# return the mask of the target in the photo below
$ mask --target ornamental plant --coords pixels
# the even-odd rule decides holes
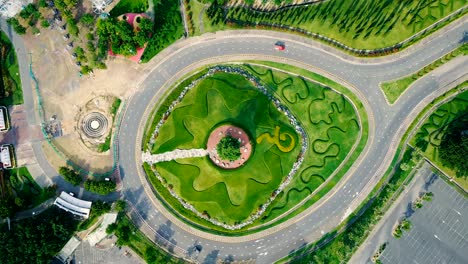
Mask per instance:
[[[224,160],[234,161],[235,160],[239,159],[241,155],[240,148],[240,144],[239,140],[235,138],[230,135],[228,135],[220,140],[220,141],[217,145],[217,152],[220,158]]]

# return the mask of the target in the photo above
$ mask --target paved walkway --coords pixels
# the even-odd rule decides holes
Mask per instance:
[[[177,149],[175,150],[158,154],[152,154],[148,152],[146,152],[142,153],[142,162],[146,162],[150,164],[152,164],[160,162],[168,161],[185,158],[201,157],[206,156],[210,153],[206,150],[202,149],[193,149],[185,150]]]

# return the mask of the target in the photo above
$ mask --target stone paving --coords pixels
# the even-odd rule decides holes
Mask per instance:
[[[190,149],[186,150],[176,149],[177,150],[162,153],[158,154],[152,154],[148,152],[143,152],[142,155],[142,161],[147,163],[152,164],[160,162],[169,161],[177,159],[185,158],[200,157],[206,156],[209,154],[207,150],[201,149]]]

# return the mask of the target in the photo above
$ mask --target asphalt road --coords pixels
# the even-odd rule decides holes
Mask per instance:
[[[201,245],[203,249],[197,256],[197,261],[211,263],[217,258],[241,260],[255,259],[256,263],[271,263],[304,244],[314,241],[333,228],[366,197],[367,193],[381,177],[395,151],[394,147],[421,106],[420,101],[442,93],[455,85],[448,80],[467,80],[468,59],[464,58],[462,62],[444,69],[452,77],[443,82],[431,75],[418,81],[409,92],[392,107],[387,104],[378,86],[381,81],[398,78],[413,72],[460,45],[466,23],[417,48],[404,56],[398,56],[388,62],[372,63],[372,60],[363,63],[348,61],[337,55],[298,42],[288,41],[290,35],[275,33],[236,34],[236,38],[215,34],[200,39],[192,45],[186,45],[167,57],[156,66],[130,101],[122,123],[120,138],[120,157],[136,157],[140,156],[141,132],[138,128],[147,121],[141,119],[148,106],[154,105],[153,97],[162,88],[165,83],[189,65],[218,56],[234,56],[243,54],[245,59],[252,58],[263,58],[267,60],[278,57],[287,62],[293,60],[308,64],[346,81],[360,91],[369,106],[368,112],[375,122],[371,122],[372,137],[369,141],[368,150],[360,164],[355,166],[344,186],[319,206],[315,206],[314,212],[276,232],[270,230],[249,238],[226,238],[208,235],[183,226],[165,213],[161,213],[161,207],[145,190],[146,182],[142,182],[137,174],[141,165],[137,159],[121,159],[120,164],[125,188],[124,193],[126,199],[132,202],[142,217],[156,232],[165,237],[181,249],[188,250],[196,244]],[[285,53],[273,50],[275,39],[285,40],[287,47]]]
[[[467,80],[468,63],[466,59],[456,64],[451,62],[444,69],[450,77],[443,79],[436,78],[431,75],[420,80],[393,107],[387,104],[378,86],[378,82],[397,78],[411,73],[458,46],[468,25],[466,19],[458,26],[435,37],[423,44],[418,44],[402,53],[388,58],[371,60],[358,60],[310,40],[283,33],[259,31],[237,31],[228,33],[208,34],[201,37],[180,42],[162,53],[152,61],[155,67],[130,100],[122,120],[119,142],[120,158],[119,162],[124,188],[123,193],[126,199],[134,205],[137,212],[154,232],[154,236],[163,237],[172,243],[176,253],[191,252],[194,245],[201,245],[201,253],[192,255],[200,262],[213,263],[218,259],[227,260],[254,260],[258,263],[270,263],[286,255],[291,251],[305,244],[316,240],[339,224],[365,197],[382,175],[394,153],[396,144],[416,113],[435,96],[440,94],[456,85],[449,80]],[[259,233],[253,236],[237,238],[227,238],[210,235],[183,225],[172,216],[162,210],[160,205],[148,191],[148,183],[140,179],[141,165],[139,161],[142,130],[138,128],[146,122],[144,112],[150,110],[157,99],[157,94],[166,82],[192,64],[206,63],[217,58],[229,60],[240,56],[244,59],[280,60],[286,63],[303,63],[313,67],[317,72],[329,75],[332,79],[345,81],[355,88],[367,107],[370,123],[370,138],[360,163],[356,163],[339,186],[299,218],[295,218],[278,228]],[[28,122],[38,122],[33,101],[34,95],[28,79],[28,59],[22,40],[5,28],[18,51],[26,105],[28,113]],[[48,176],[61,179],[45,159],[41,148],[35,145],[34,150],[39,163]],[[273,49],[273,45],[278,39],[286,42],[287,48],[286,52],[279,52]],[[2,22],[2,29],[6,26]]]

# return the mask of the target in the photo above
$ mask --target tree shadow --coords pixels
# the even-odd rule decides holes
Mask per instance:
[[[202,263],[205,264],[216,264],[218,259],[219,251],[220,250],[213,250],[206,256]]]
[[[174,253],[174,248],[177,244],[176,240],[172,238],[175,233],[175,231],[172,227],[172,223],[168,219],[165,224],[160,225],[157,231],[156,232],[156,239],[162,243],[169,251],[169,252]]]
[[[433,173],[425,182],[423,187],[425,191],[428,191],[429,187],[438,179],[438,176],[437,175]]]
[[[414,204],[411,202],[410,201],[407,205],[407,208],[404,214],[405,216],[405,218],[407,218],[411,217],[414,212],[415,212],[412,205]]]
[[[224,260],[223,263],[227,264],[234,263],[234,261],[235,261],[233,256],[232,255],[228,255]]]

